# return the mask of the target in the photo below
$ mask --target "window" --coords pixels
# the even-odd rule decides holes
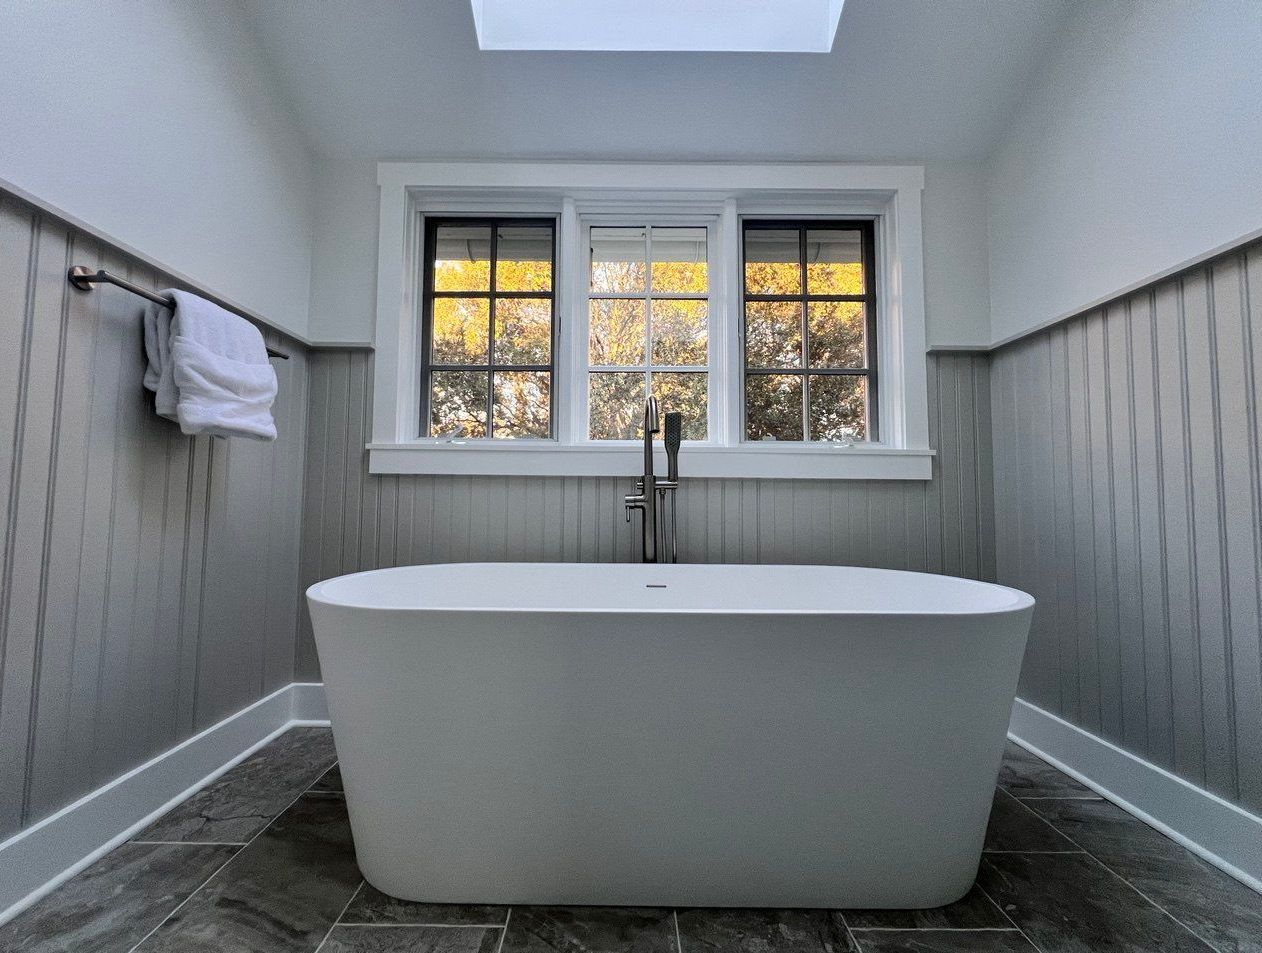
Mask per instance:
[[[930,479],[921,212],[923,170],[915,166],[703,163],[428,162],[379,164],[380,206],[370,473],[614,476],[640,473],[639,440],[645,395],[684,417],[687,477]]]
[[[709,382],[709,272],[707,227],[619,226],[590,226],[589,234],[588,354],[588,434],[592,440],[642,439],[642,418],[646,392],[656,396],[663,408],[682,413],[684,440],[706,440],[708,432]]]
[[[555,253],[554,226],[552,221],[453,219],[430,221],[426,230],[425,285],[421,367],[423,432],[432,437],[510,439],[552,437],[555,318],[553,283]]]
[[[748,220],[743,223],[744,383],[744,437],[752,441],[819,441],[854,442],[877,439],[876,305],[871,263],[874,244],[872,222],[775,222]]]

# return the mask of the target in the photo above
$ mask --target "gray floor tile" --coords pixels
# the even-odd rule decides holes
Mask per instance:
[[[975,885],[964,898],[952,904],[937,908],[913,910],[843,910],[846,923],[853,928],[925,929],[934,928],[960,929],[1001,928],[1011,927],[1010,923],[994,903]]]
[[[321,948],[319,953],[495,953],[498,946],[501,930],[471,927],[339,926],[334,928]]]
[[[327,728],[303,727],[290,730],[251,756],[133,838],[142,841],[223,842],[245,842],[260,831],[299,794],[314,782],[336,759],[331,731]]]
[[[90,950],[94,953],[125,953],[157,925],[232,856],[239,848],[209,845],[161,845],[124,843],[43,899],[0,928],[0,949],[9,953],[67,953]]]
[[[311,728],[292,731],[146,830],[144,838],[184,842],[171,844],[128,842],[0,930],[0,950],[16,953],[125,953],[145,935],[139,953],[311,953],[328,934],[322,953],[421,951],[432,953],[500,953],[531,953],[677,953],[674,915],[667,909],[516,907],[502,930],[508,907],[410,903],[389,897],[364,884],[356,867],[330,732]],[[677,917],[684,953],[880,953],[897,950],[1029,953],[1031,947],[1019,930],[1007,929],[1014,919],[1044,953],[1181,953],[1216,948],[1224,953],[1262,953],[1262,898],[1119,809],[1019,749],[1009,753],[1002,782],[1028,800],[997,790],[978,885],[967,897],[942,909],[910,911],[680,910]],[[248,839],[309,784],[312,789],[244,849],[195,842]]]
[[[1262,896],[1196,857],[1181,846],[1108,801],[1047,800],[1030,803],[1035,810],[1105,864],[1223,953],[1262,953]]]
[[[303,796],[260,835],[139,947],[144,953],[312,953],[362,882],[354,857],[344,800],[325,796]]]
[[[1093,791],[1048,764],[1018,745],[1008,741],[999,775],[999,786],[1018,797],[1099,797]]]
[[[343,793],[343,785],[339,763],[331,767],[314,783],[310,789],[314,793]]]
[[[851,950],[845,926],[839,914],[822,910],[686,909],[677,911],[680,944],[684,953],[839,953]]]
[[[996,791],[985,841],[985,851],[1075,851],[1080,849],[1063,835],[1018,800],[1000,791]]]
[[[676,941],[673,917],[669,909],[616,907],[513,907],[503,942],[502,953],[676,953]]]
[[[1037,949],[1017,930],[947,930],[931,930],[855,931],[861,953],[950,953],[1038,953]]]
[[[1086,854],[987,854],[983,858],[978,881],[986,891],[1044,953],[1206,953],[1211,948]]]
[[[365,883],[341,918],[340,923],[353,924],[439,925],[483,926],[504,924],[509,907],[504,906],[437,904],[411,902],[391,897]]]

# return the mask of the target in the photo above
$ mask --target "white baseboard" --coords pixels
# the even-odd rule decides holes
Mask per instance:
[[[1021,745],[1245,884],[1262,893],[1262,819],[1249,812],[1058,717],[1018,698],[1013,707],[1009,737]]]
[[[296,724],[329,725],[329,717],[326,704],[323,683],[292,683],[289,687],[292,700],[291,717]]]
[[[294,683],[280,689],[90,793],[52,815],[0,843],[0,923],[5,922],[289,728],[301,724],[328,724],[321,683]]]

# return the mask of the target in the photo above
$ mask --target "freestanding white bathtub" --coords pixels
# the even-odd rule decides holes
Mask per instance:
[[[951,577],[846,567],[582,564],[442,564],[366,572],[320,582],[307,591],[359,864],[367,881],[388,894],[418,902],[821,907],[934,907],[966,893],[976,873],[1034,600],[1020,591]]]

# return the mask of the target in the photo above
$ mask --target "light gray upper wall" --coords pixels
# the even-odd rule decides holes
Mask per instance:
[[[313,217],[313,157],[235,2],[179,0],[10,0],[0,4],[0,178],[106,235],[298,335],[306,335]]]
[[[309,308],[310,320],[310,340],[315,341],[368,344],[372,342],[375,327],[378,242],[379,193],[376,176],[376,163],[368,160],[322,158],[317,167],[316,187],[317,195]]]
[[[244,0],[250,20],[321,155],[309,334],[313,340],[365,343],[372,339],[377,205],[373,163],[379,160],[514,160],[908,162],[927,164],[924,207],[928,342],[940,346],[984,346],[990,344],[983,160],[988,156],[1039,63],[1060,33],[1072,0],[938,0],[903,5],[882,0],[846,0],[831,54],[588,53],[479,51],[468,0],[416,3],[412,0]]]
[[[932,348],[987,348],[991,342],[989,323],[989,244],[986,205],[985,164],[974,162],[934,162],[926,165],[923,203],[924,272],[927,344]]]
[[[930,346],[985,348],[989,343],[988,253],[983,166],[974,162],[933,162],[926,165],[926,183],[923,195],[923,222],[927,339]],[[318,342],[371,343],[376,307],[378,193],[375,161],[356,159],[324,159],[319,163],[317,213],[310,306],[310,339]]]
[[[1254,244],[996,352],[992,364],[996,548],[999,581],[1031,592],[1038,601],[1020,689],[1023,698],[1253,812],[1262,809],[1262,349],[1262,245]]]
[[[104,267],[146,286],[168,286],[173,280],[0,191],[0,423],[0,513],[5,514],[0,553],[0,840],[293,680],[298,603],[298,559],[307,375],[302,347],[273,333],[267,339],[293,356],[276,363],[280,390],[274,410],[280,437],[276,443],[185,437],[175,424],[157,417],[142,386],[141,299],[109,286],[87,294],[73,290],[64,278],[70,264]]]
[[[989,191],[992,339],[999,341],[1103,301],[1262,229],[1262,181],[1255,158],[1262,152],[1262,9],[1256,0],[1113,0],[1083,3],[994,155]]]
[[[988,155],[1038,62],[1062,28],[1069,0],[904,0],[845,0],[832,52],[820,54],[479,51],[469,0],[243,0],[252,24],[321,154],[350,158],[612,159],[622,161],[836,161],[844,157],[911,161],[976,160]]]
[[[302,555],[303,585],[356,570],[441,561],[626,561],[636,558],[634,526],[625,522],[621,497],[633,488],[634,473],[621,478],[369,476],[364,446],[371,416],[372,355],[362,352],[321,351],[312,353]],[[695,562],[839,564],[901,568],[989,579],[994,576],[988,361],[980,354],[944,354],[929,358],[930,439],[937,452],[932,481],[688,480],[688,451],[680,453],[679,529],[680,560]],[[298,678],[318,679],[318,666],[305,614],[299,648]]]

